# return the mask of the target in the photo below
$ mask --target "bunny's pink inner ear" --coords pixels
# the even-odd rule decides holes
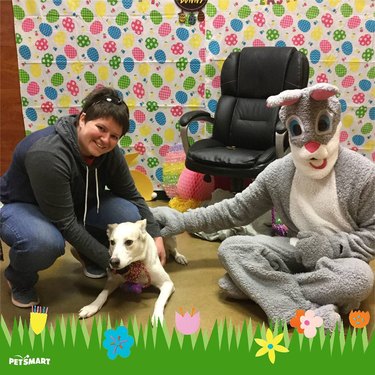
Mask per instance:
[[[338,90],[332,89],[316,89],[310,93],[310,97],[315,100],[318,101],[326,100],[327,99],[332,96],[336,95],[337,91]]]
[[[288,106],[294,104],[300,100],[299,96],[298,98],[293,98],[274,100],[267,100],[267,107],[272,108],[270,107],[283,106]]]
[[[302,93],[301,90],[288,90],[278,95],[269,97],[267,100],[267,107],[286,106],[288,106],[297,103],[300,99]]]
[[[285,99],[282,103],[283,106],[287,106],[292,105],[296,103],[300,100],[300,97],[297,98]]]

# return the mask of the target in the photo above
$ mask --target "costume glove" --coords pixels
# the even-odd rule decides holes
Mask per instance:
[[[181,233],[185,231],[185,225],[182,213],[178,211],[165,206],[161,206],[159,207],[151,208],[151,212],[152,212],[155,219],[161,227],[161,236],[164,237],[170,236]]]
[[[297,260],[301,262],[306,268],[310,269],[314,269],[317,262],[321,257],[335,258],[339,255],[335,253],[335,249],[328,236],[321,235],[315,232],[309,231],[303,231],[298,233],[297,237],[298,241],[296,245],[297,256]],[[337,247],[339,250],[339,243]]]

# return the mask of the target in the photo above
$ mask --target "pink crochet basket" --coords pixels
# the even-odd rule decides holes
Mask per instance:
[[[177,185],[177,194],[180,198],[187,199],[194,199],[198,201],[202,201],[210,199],[215,187],[214,179],[210,177],[209,178],[210,181],[206,181],[205,175],[203,174],[192,171],[185,168],[182,172],[179,178]]]

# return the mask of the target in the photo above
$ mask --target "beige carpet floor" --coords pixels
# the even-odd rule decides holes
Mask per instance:
[[[254,327],[259,323],[266,322],[266,317],[263,311],[254,303],[250,301],[241,301],[229,299],[222,295],[217,285],[218,279],[225,273],[217,257],[217,249],[220,242],[211,242],[183,233],[177,237],[179,251],[185,255],[190,262],[186,267],[176,263],[171,258],[165,267],[175,284],[176,291],[171,297],[165,309],[165,316],[167,327],[173,330],[175,319],[175,312],[196,310],[200,312],[202,330],[210,334],[215,321],[221,322],[225,319],[240,330],[244,321],[248,323],[250,319]],[[79,309],[93,300],[104,286],[105,279],[95,280],[83,276],[81,265],[72,256],[67,245],[65,255],[59,258],[50,269],[40,272],[40,277],[37,288],[40,299],[40,305],[48,307],[48,322],[52,324],[57,317],[69,317],[73,315],[77,318]],[[105,318],[109,315],[112,321],[121,321],[125,322],[136,317],[137,323],[146,324],[150,317],[157,297],[157,291],[152,289],[145,291],[140,295],[126,293],[119,289],[112,295],[99,313]],[[8,286],[4,277],[3,271],[8,263],[8,248],[4,243],[5,261],[1,262],[0,297],[1,306],[0,313],[7,323],[8,329],[12,327],[14,319],[29,320],[30,309],[19,309],[12,305]],[[370,312],[371,320],[368,331],[374,331],[375,307],[375,292],[362,303],[361,309]],[[94,319],[90,318],[85,321],[89,328]],[[348,325],[347,317],[344,317],[344,324]],[[371,264],[375,272],[375,261]],[[158,205],[157,201],[150,205]]]

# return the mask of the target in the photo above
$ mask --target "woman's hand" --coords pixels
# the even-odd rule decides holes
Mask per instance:
[[[166,253],[163,240],[162,237],[158,237],[154,238],[154,242],[155,241],[158,253],[158,256],[162,265],[164,266],[166,262]]]

